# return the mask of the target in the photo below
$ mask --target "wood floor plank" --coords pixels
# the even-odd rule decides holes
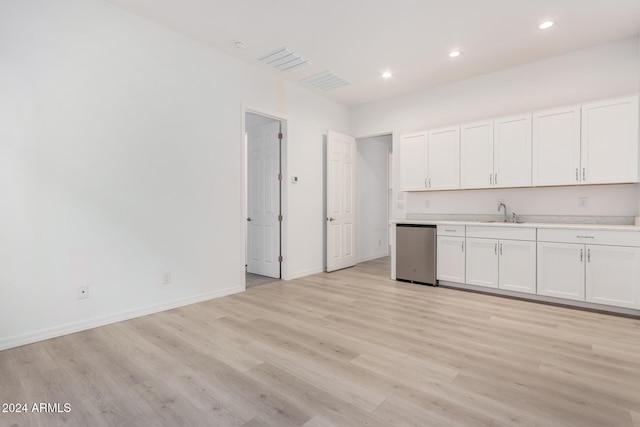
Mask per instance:
[[[26,346],[0,352],[0,403],[18,402],[71,403],[71,413],[0,413],[0,426],[229,426],[260,427],[303,426],[308,427],[367,426],[640,426],[640,319],[440,287],[423,286],[389,280],[389,259],[379,259],[333,273],[323,273],[290,281],[272,282],[241,293]]]

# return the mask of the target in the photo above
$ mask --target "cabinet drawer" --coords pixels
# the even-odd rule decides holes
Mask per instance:
[[[465,225],[437,225],[437,235],[448,236],[452,236],[465,237]]]
[[[495,226],[468,226],[466,230],[466,237],[488,238],[493,239],[500,239],[534,241],[536,240],[536,230],[535,228]]]
[[[640,247],[640,232],[624,231],[595,230],[583,229],[538,229],[538,241],[566,243],[580,243],[585,244],[621,246],[629,246]]]

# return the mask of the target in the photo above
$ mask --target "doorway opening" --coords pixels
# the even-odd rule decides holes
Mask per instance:
[[[254,111],[244,110],[244,186],[243,209],[245,226],[244,231],[245,289],[282,279],[283,251],[283,188],[282,184],[283,170],[283,144],[286,125],[282,119]]]
[[[357,228],[358,244],[357,259],[359,263],[389,256],[390,252],[390,228],[389,221],[392,216],[391,210],[392,204],[392,158],[393,154],[392,133],[356,138],[358,156],[357,181],[358,194],[357,207]]]

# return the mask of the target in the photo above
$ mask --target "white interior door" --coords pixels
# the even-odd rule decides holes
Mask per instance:
[[[247,237],[248,243],[247,272],[275,278],[280,278],[280,233],[278,217],[280,213],[279,192],[279,142],[280,124],[277,120],[247,129],[248,173]]]
[[[355,193],[355,164],[356,142],[353,137],[330,131],[327,138],[327,156],[326,169],[327,215],[326,219],[327,229],[326,237],[327,265],[327,271],[332,271],[356,265],[356,254]]]

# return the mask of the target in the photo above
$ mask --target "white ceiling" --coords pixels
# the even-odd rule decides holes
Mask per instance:
[[[353,106],[399,95],[611,41],[640,34],[640,0],[305,0],[107,0],[128,10],[223,51],[235,57],[275,73],[348,106]],[[314,65],[284,74],[258,62],[259,57],[285,46],[310,60]],[[304,78],[328,70],[351,84],[325,93],[300,82]],[[545,20],[552,20],[557,24],[547,31],[538,30],[537,25]],[[391,80],[384,81],[380,74],[388,68],[395,74]],[[458,48],[463,54],[455,59],[448,58],[448,51]],[[234,41],[243,41],[247,46],[243,49],[236,48]]]

